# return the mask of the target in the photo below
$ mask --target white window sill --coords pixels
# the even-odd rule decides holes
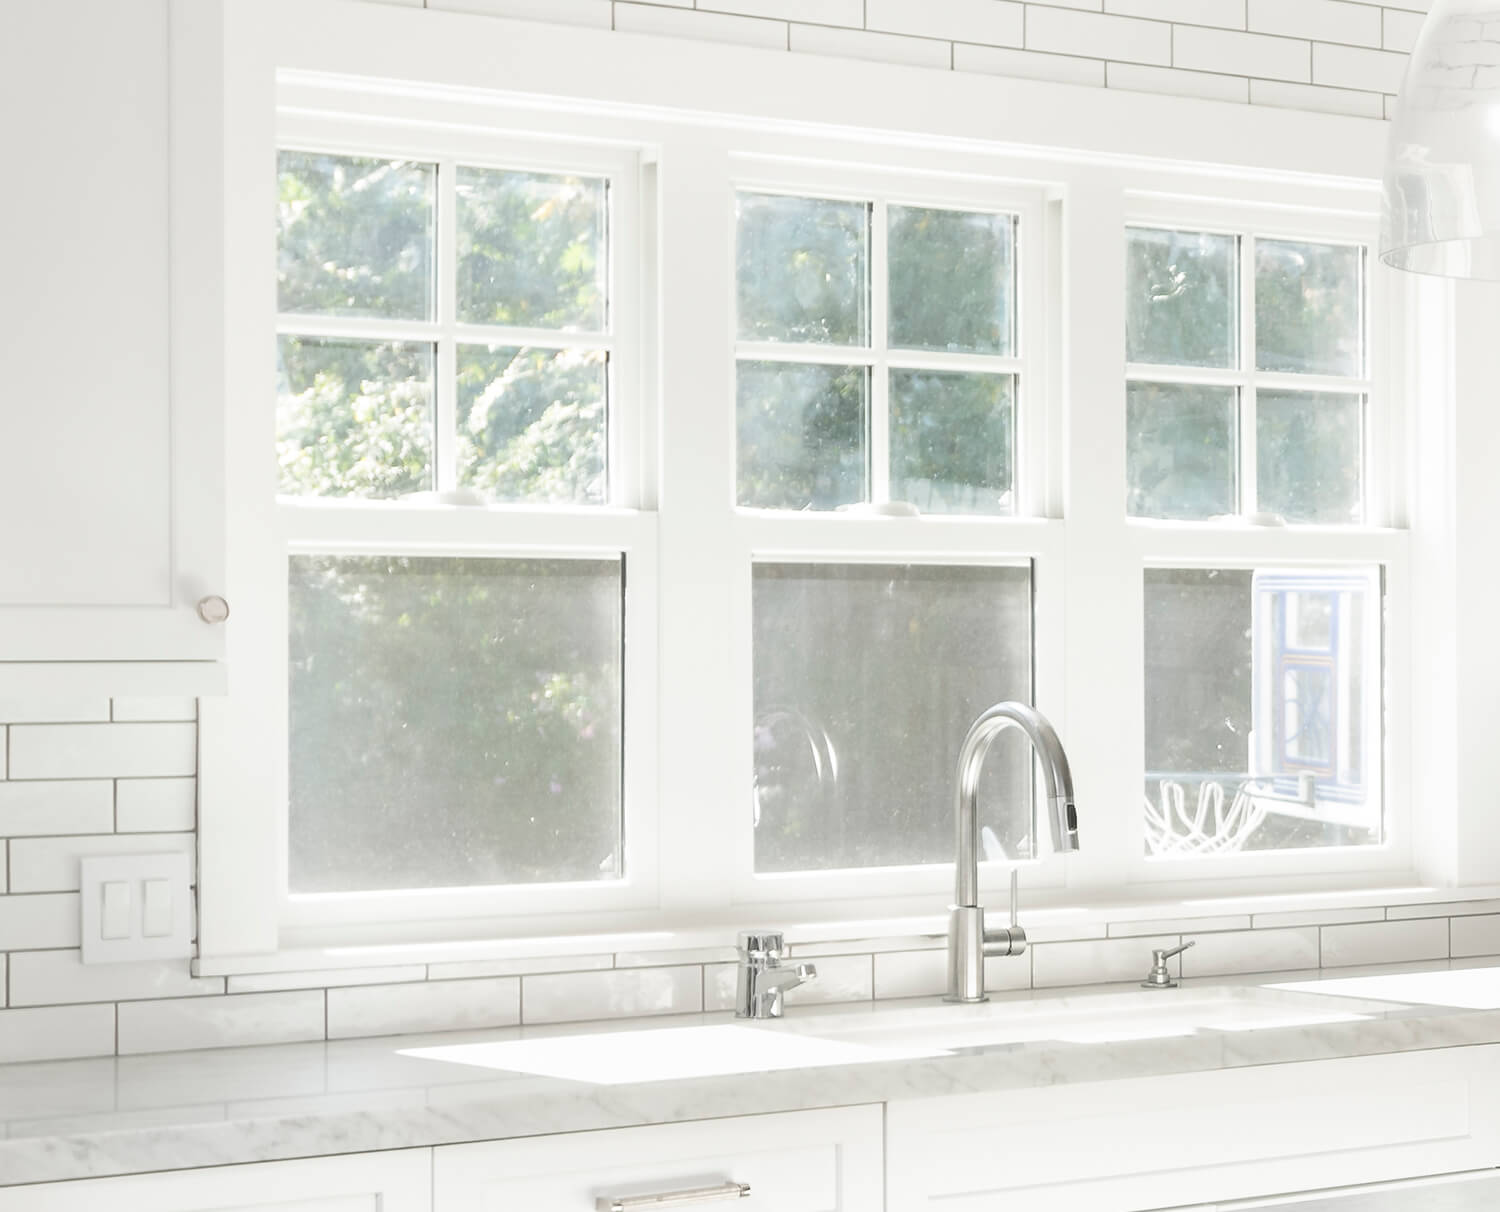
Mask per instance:
[[[849,942],[851,951],[915,949],[936,945],[947,929],[946,913],[833,921],[777,921],[747,905],[739,921],[688,928],[568,935],[289,948],[262,955],[211,957],[194,960],[195,975],[221,976],[480,961],[525,960],[629,954],[632,967],[650,963],[703,962],[711,951],[730,959],[738,930],[751,926],[782,929],[791,946]],[[1398,909],[1459,905],[1476,912],[1481,903],[1495,901],[1492,912],[1500,912],[1500,886],[1453,887],[1387,886],[1333,891],[1169,899],[1091,906],[1022,908],[1021,921],[1037,943],[1100,938],[1139,931],[1113,931],[1110,927],[1149,922],[1164,927],[1177,922],[1188,932],[1213,929],[1212,919],[1223,918],[1225,929],[1245,929],[1245,919],[1259,915],[1363,909]],[[1422,912],[1391,915],[1420,918]]]

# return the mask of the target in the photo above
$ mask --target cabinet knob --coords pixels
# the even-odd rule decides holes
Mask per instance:
[[[226,599],[218,595],[210,595],[199,600],[197,604],[197,613],[204,622],[210,624],[221,624],[226,621],[230,614],[230,608]]]

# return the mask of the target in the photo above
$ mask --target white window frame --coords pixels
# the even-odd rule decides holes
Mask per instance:
[[[322,0],[270,0],[262,11],[241,14],[229,125],[252,136],[229,153],[238,255],[231,269],[262,308],[274,243],[264,237],[271,107],[280,102],[282,123],[332,119],[347,125],[346,147],[371,146],[404,126],[414,158],[432,158],[435,138],[502,138],[567,159],[578,146],[624,151],[642,167],[640,270],[639,472],[633,501],[596,511],[450,510],[460,549],[628,551],[639,605],[627,604],[627,713],[655,704],[627,734],[627,765],[653,784],[654,846],[628,869],[654,876],[631,903],[586,903],[569,887],[461,891],[450,897],[411,893],[285,919],[261,839],[268,807],[254,785],[226,786],[230,749],[263,743],[280,725],[266,681],[284,670],[285,623],[253,579],[285,557],[278,511],[255,504],[272,477],[257,455],[270,436],[245,390],[232,429],[232,562],[252,610],[231,639],[232,697],[225,711],[205,711],[203,955],[224,957],[264,949],[445,939],[568,936],[643,930],[667,940],[684,930],[768,921],[861,920],[940,913],[952,882],[951,866],[754,879],[749,874],[751,559],[1034,564],[1036,700],[1067,741],[1078,787],[1083,851],[1027,869],[1028,903],[1074,906],[1140,899],[1307,892],[1415,881],[1409,798],[1410,585],[1399,411],[1386,391],[1382,333],[1372,330],[1372,432],[1382,444],[1367,470],[1388,527],[1265,529],[1131,521],[1125,517],[1125,226],[1178,205],[1191,212],[1190,230],[1236,209],[1283,217],[1290,233],[1312,238],[1321,215],[1374,236],[1379,139],[1352,120],[1329,118],[1313,139],[1306,115],[1085,89],[1056,106],[1052,86],[928,72],[915,89],[902,68],[696,45],[693,94],[675,74],[682,43],[574,30],[374,6],[357,17]],[[1020,263],[1041,267],[1042,306],[1022,297],[1019,322],[1043,326],[1044,344],[1030,344],[1018,405],[1018,517],[804,517],[735,508],[733,193],[740,181],[839,184],[860,195],[895,177],[958,203],[971,188],[1028,202],[1044,244]],[[1376,848],[1226,857],[1165,871],[1145,861],[1139,807],[1144,765],[1142,575],[1149,563],[1312,564],[1334,560],[1388,568],[1387,845]],[[342,508],[341,537],[390,543],[390,526],[360,530],[371,510]],[[264,340],[232,337],[233,353],[252,378],[267,358]],[[1371,265],[1374,319],[1384,317],[1383,271]],[[241,925],[264,910],[279,931]],[[413,520],[409,536],[420,545],[435,535]],[[780,85],[773,95],[759,87],[773,66]],[[652,567],[659,592],[634,573]],[[933,794],[946,813],[951,787]]]
[[[539,911],[619,912],[653,905],[658,881],[655,746],[657,558],[653,515],[640,508],[650,490],[642,437],[648,430],[641,383],[641,196],[645,167],[637,149],[360,121],[347,116],[282,113],[278,126],[278,148],[341,155],[403,158],[435,165],[435,318],[427,322],[291,313],[277,315],[277,334],[431,343],[435,349],[435,486],[440,493],[456,488],[453,436],[456,432],[456,350],[461,344],[604,350],[608,357],[607,503],[601,506],[502,505],[485,507],[342,499],[278,498],[277,511],[286,555],[351,554],[623,561],[624,592],[623,733],[633,740],[623,766],[621,818],[625,870],[619,879],[482,887],[293,894],[288,887],[288,818],[283,810],[277,840],[279,920],[290,931],[385,922],[507,918]],[[601,334],[461,323],[456,316],[456,170],[458,166],[575,174],[608,180],[607,323]],[[282,804],[291,804],[284,728],[274,752]],[[285,592],[277,624],[284,644],[267,659],[287,669]],[[288,679],[276,680],[274,709],[279,719],[288,719]]]

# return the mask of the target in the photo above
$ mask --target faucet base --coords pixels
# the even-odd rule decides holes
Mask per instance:
[[[963,997],[950,994],[944,996],[942,1000],[946,1003],[955,1004],[977,1004],[986,1003],[990,1000],[987,995],[983,995],[975,997]]]

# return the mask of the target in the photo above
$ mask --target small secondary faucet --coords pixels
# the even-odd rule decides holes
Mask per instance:
[[[1054,728],[1040,712],[1020,702],[1003,702],[988,709],[971,726],[961,748],[957,772],[956,821],[957,834],[956,895],[950,914],[948,937],[949,990],[945,1001],[965,1003],[985,1002],[984,957],[1024,954],[1027,935],[1017,922],[1017,872],[1011,871],[1011,925],[1008,929],[986,930],[983,908],[978,901],[978,782],[993,739],[1009,727],[1021,728],[1041,762],[1053,845],[1060,854],[1079,850],[1079,840],[1072,781],[1066,754]],[[1037,836],[1036,808],[1033,803],[1032,836]]]
[[[754,1019],[782,1018],[784,1010],[784,992],[817,978],[816,968],[813,964],[784,965],[785,946],[783,933],[765,931],[740,933],[738,940],[739,959],[736,1001],[736,1017]]]

